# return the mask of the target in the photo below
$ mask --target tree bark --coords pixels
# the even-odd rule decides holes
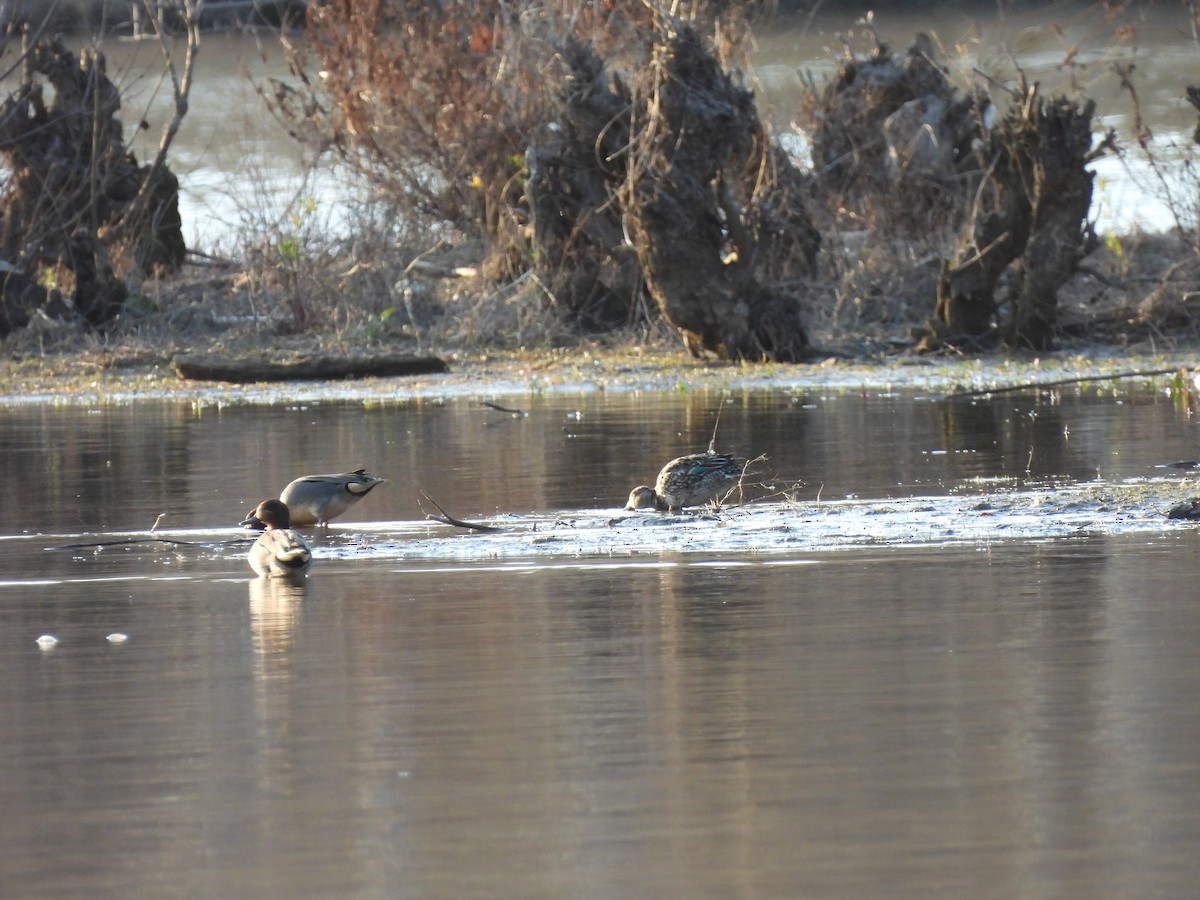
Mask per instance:
[[[607,329],[628,322],[635,307],[642,286],[635,257],[624,248],[620,205],[612,201],[619,185],[624,181],[631,99],[628,89],[615,77],[610,79],[592,47],[571,39],[560,54],[570,70],[557,104],[556,128],[526,152],[527,179],[524,186],[533,225],[534,270],[551,293],[583,327]]]
[[[161,167],[148,191],[149,202],[132,229],[126,216],[148,173],[126,151],[119,114],[122,100],[115,85],[107,78],[104,54],[88,50],[73,55],[58,38],[26,48],[22,82],[0,106],[0,151],[12,176],[0,201],[0,257],[29,274],[39,270],[53,270],[64,292],[70,292],[77,312],[93,325],[104,325],[118,313],[128,291],[114,272],[110,258],[113,230],[119,226],[127,232],[131,260],[145,271],[178,269],[186,254],[178,208],[178,182],[170,172]],[[43,101],[46,86],[54,93],[49,106]]]
[[[625,201],[629,230],[646,285],[665,319],[680,330],[692,355],[710,353],[724,359],[796,361],[809,355],[808,337],[802,321],[803,290],[798,283],[760,279],[765,264],[784,250],[806,260],[813,260],[820,239],[799,202],[788,210],[790,219],[767,210],[770,189],[760,179],[765,171],[778,176],[785,187],[798,176],[783,154],[772,157],[750,92],[734,83],[691,27],[667,22],[635,94],[645,99],[634,138]],[[768,222],[785,233],[763,227]]]
[[[1057,293],[1085,254],[1089,232],[1087,217],[1091,199],[1093,175],[1085,168],[1090,159],[1093,101],[1079,106],[1064,97],[1043,101],[1035,85],[1028,88],[1021,103],[1014,106],[993,131],[988,145],[980,153],[983,173],[975,214],[954,258],[944,263],[939,278],[933,341],[926,341],[926,350],[940,342],[971,347],[1002,336],[1009,345],[1044,350],[1052,345],[1057,317]],[[1007,300],[1008,322],[998,328],[997,285],[1010,266],[1015,267]]]

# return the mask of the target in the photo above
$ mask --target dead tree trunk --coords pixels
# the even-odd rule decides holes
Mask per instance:
[[[132,261],[147,272],[155,268],[176,269],[183,261],[185,250],[178,210],[178,185],[173,175],[162,168],[150,192],[151,200],[136,229],[127,229],[126,215],[144,180],[144,169],[125,150],[119,114],[121,102],[117,87],[107,78],[103,54],[86,50],[76,57],[57,39],[25,48],[25,66],[21,84],[0,107],[0,151],[11,174],[0,199],[0,257],[24,272],[53,269],[60,285],[70,289],[76,311],[95,326],[107,323],[118,313],[127,293],[124,283],[114,274],[106,234],[120,223],[132,236]],[[54,92],[48,107],[43,99],[46,85]]]
[[[1093,101],[1080,106],[1063,97],[1044,102],[1034,85],[1026,90],[1022,102],[1012,108],[992,133],[988,145],[981,152],[983,174],[975,214],[953,260],[944,262],[939,280],[935,321],[932,326],[936,341],[926,341],[926,350],[939,341],[959,346],[977,346],[993,335],[1002,336],[1009,345],[1048,350],[1052,343],[1057,316],[1057,293],[1085,254],[1089,231],[1087,217],[1091,201],[1093,176],[1085,167],[1091,160]],[[997,331],[997,286],[1003,273],[1016,263],[1007,299],[1009,315],[1006,324]]]
[[[556,128],[526,152],[527,178],[524,185],[533,227],[534,269],[553,296],[585,327],[610,328],[627,322],[635,306],[641,283],[635,257],[624,247],[620,206],[613,200],[618,186],[624,181],[631,98],[628,90],[615,76],[610,80],[592,47],[573,40],[561,52],[569,71],[556,109]]]
[[[970,171],[974,166],[971,149],[980,136],[991,100],[981,88],[963,94],[950,79],[934,40],[920,33],[903,58],[892,53],[887,45],[879,42],[871,56],[845,58],[826,87],[812,130],[813,157],[820,191],[861,222],[871,223],[878,232],[934,243],[939,235],[955,229],[971,199]]]
[[[1188,85],[1185,90],[1186,100],[1200,112],[1200,86],[1192,85]],[[1193,143],[1200,145],[1200,123],[1199,121],[1193,133]]]
[[[781,252],[792,252],[805,261],[813,259],[820,239],[798,202],[782,217],[767,206],[769,176],[790,188],[800,177],[785,157],[768,153],[767,138],[750,92],[734,83],[691,27],[669,21],[662,25],[651,60],[634,92],[642,101],[636,108],[627,186],[623,196],[630,236],[648,289],[666,320],[679,329],[692,355],[711,353],[725,359],[792,361],[807,356],[809,345],[801,314],[802,291],[796,282],[769,281],[759,275],[770,270],[763,264]]]

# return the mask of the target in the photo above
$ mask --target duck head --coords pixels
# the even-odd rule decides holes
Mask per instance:
[[[265,529],[269,530],[273,528],[286,529],[290,527],[290,515],[287,505],[276,499],[268,499],[261,502],[249,516],[239,524],[250,529]]]
[[[645,508],[661,510],[665,508],[654,489],[646,485],[641,485],[634,488],[630,493],[625,509],[632,510]]]

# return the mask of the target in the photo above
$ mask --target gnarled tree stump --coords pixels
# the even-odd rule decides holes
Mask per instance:
[[[1085,253],[1090,231],[1087,218],[1091,200],[1093,175],[1085,168],[1091,159],[1093,101],[1080,106],[1062,96],[1045,102],[1035,85],[1027,88],[1022,101],[1005,115],[979,153],[983,178],[973,219],[953,259],[944,263],[939,279],[934,328],[938,340],[961,346],[976,346],[992,333],[999,308],[996,293],[1001,274],[1016,264],[1008,299],[1008,321],[999,333],[1010,345],[1045,350],[1052,345],[1056,320],[1058,289],[1072,274]]]
[[[608,328],[627,322],[642,287],[635,257],[624,248],[620,205],[611,201],[624,176],[631,96],[617,77],[609,78],[592,46],[571,39],[560,54],[569,72],[558,100],[556,128],[527,150],[525,191],[533,224],[534,268],[551,294],[585,327]]]
[[[870,56],[845,58],[826,87],[812,128],[813,156],[821,193],[835,197],[841,207],[893,234],[927,236],[931,228],[954,228],[972,200],[970,171],[977,165],[971,149],[981,135],[991,100],[981,88],[965,94],[951,82],[932,38],[920,33],[903,57],[895,54],[881,41]]]
[[[117,87],[107,78],[104,55],[87,49],[74,56],[58,38],[26,47],[22,82],[0,107],[0,150],[11,174],[0,197],[0,259],[33,277],[42,270],[52,270],[59,285],[69,291],[76,311],[95,326],[111,321],[126,297],[125,285],[114,273],[110,258],[117,249],[111,243],[118,232],[126,236],[133,263],[147,272],[161,268],[172,270],[181,266],[186,252],[178,209],[178,182],[165,167],[158,170],[147,208],[131,212],[131,204],[150,171],[126,152],[119,114],[121,102]],[[5,317],[11,323],[27,318],[29,310]],[[43,98],[46,85],[54,94],[48,106]]]
[[[637,110],[627,185],[622,195],[630,233],[646,285],[664,317],[681,331],[692,355],[711,353],[725,359],[795,361],[809,354],[809,342],[802,318],[803,289],[800,282],[770,279],[771,270],[779,271],[781,255],[806,265],[814,259],[820,240],[799,200],[800,175],[782,153],[772,154],[750,91],[736,84],[690,26],[664,21],[653,56],[633,92],[645,101]],[[771,188],[781,186],[786,208],[779,208]]]

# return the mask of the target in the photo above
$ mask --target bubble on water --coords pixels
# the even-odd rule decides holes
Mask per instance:
[[[37,638],[36,643],[44,650],[51,649],[59,643],[59,638],[49,634],[44,634]]]

